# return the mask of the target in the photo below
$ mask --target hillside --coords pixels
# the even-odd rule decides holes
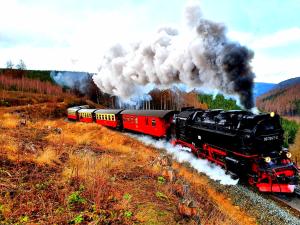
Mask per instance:
[[[207,224],[255,224],[254,219],[243,210],[233,205],[230,200],[215,191],[208,182],[207,178],[174,162],[169,161],[163,158],[160,152],[139,142],[128,136],[95,124],[71,123],[64,121],[64,117],[55,114],[57,108],[65,109],[66,104],[43,104],[32,106],[13,107],[0,109],[0,142],[2,147],[0,154],[0,164],[1,168],[0,179],[6,181],[0,185],[1,197],[0,224],[46,224],[86,224],[90,223],[103,224],[197,224],[198,216]],[[167,176],[170,172],[177,170],[175,178]],[[189,202],[182,202],[184,194],[188,196]],[[188,216],[190,210],[194,210],[196,217]],[[188,185],[189,190],[181,189]],[[184,204],[194,204],[189,206]]]
[[[281,115],[288,116],[300,116],[300,78],[293,78],[278,84],[272,89],[268,92],[258,97],[256,101],[257,106],[260,110],[269,112],[272,111],[276,112]]]

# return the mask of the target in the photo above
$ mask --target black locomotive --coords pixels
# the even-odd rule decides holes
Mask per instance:
[[[283,146],[283,131],[280,121],[280,117],[274,113],[257,115],[248,111],[236,110],[229,111],[217,110],[206,110],[188,109],[181,112],[176,116],[175,135],[176,138],[174,142],[191,148],[194,153],[199,157],[206,158],[219,165],[241,178],[247,178],[250,184],[257,186],[260,191],[265,192],[293,192],[298,180],[298,169],[294,163],[290,160],[291,154]]]

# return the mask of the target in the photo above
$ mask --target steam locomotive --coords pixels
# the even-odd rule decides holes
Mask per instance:
[[[68,109],[68,119],[83,122],[95,122],[101,125],[121,130],[146,134],[156,138],[166,138],[174,144],[178,144],[190,148],[194,154],[198,157],[204,158],[220,166],[233,175],[246,180],[251,185],[257,187],[260,192],[270,192],[293,193],[298,181],[299,175],[299,171],[297,167],[291,160],[291,154],[287,149],[283,148],[283,130],[280,123],[280,117],[274,113],[257,115],[248,111],[238,110],[225,111],[220,109],[214,110],[205,110],[190,108],[185,108],[179,112],[171,110],[135,110],[113,109],[90,109],[85,106],[72,107]]]

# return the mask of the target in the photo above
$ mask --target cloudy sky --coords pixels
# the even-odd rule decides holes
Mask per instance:
[[[89,0],[0,0],[1,11],[0,16],[0,67],[5,67],[8,60],[16,64],[22,58],[29,69],[66,70],[96,72],[100,64],[102,56],[109,47],[117,42],[128,43],[145,38],[163,25],[172,25],[179,28],[182,26],[182,13],[187,1],[183,0],[120,0],[106,1]],[[206,18],[226,24],[228,31],[228,36],[233,40],[238,41],[254,50],[255,57],[252,63],[253,69],[256,74],[256,81],[271,82],[278,82],[291,77],[300,76],[300,0],[270,0],[266,1],[256,0],[201,0],[199,3]]]

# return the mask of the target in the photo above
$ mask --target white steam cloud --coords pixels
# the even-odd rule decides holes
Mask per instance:
[[[187,162],[195,169],[199,172],[205,174],[214,180],[219,181],[224,185],[237,185],[238,181],[231,178],[231,176],[226,174],[224,170],[218,166],[209,162],[208,160],[196,158],[190,151],[188,148],[183,147],[179,145],[174,146],[170,143],[164,140],[155,140],[148,136],[144,136],[131,134],[127,134],[130,136],[148,145],[154,146],[156,148],[160,149],[164,149],[171,155],[172,155],[175,160],[181,163]]]
[[[75,72],[59,71],[61,72],[55,71],[51,71],[50,75],[53,80],[58,84],[63,87],[73,88],[77,88],[81,93],[85,93],[87,89],[89,76],[92,76],[88,73],[84,72]]]
[[[94,82],[102,91],[125,99],[129,99],[134,96],[139,96],[149,93],[143,87],[148,84],[154,84],[158,87],[163,88],[169,88],[176,84],[184,84],[191,87],[215,89],[225,94],[232,95],[238,95],[240,99],[240,103],[247,109],[253,108],[253,102],[252,91],[254,75],[251,70],[250,62],[253,57],[253,52],[242,46],[237,43],[229,41],[226,35],[225,25],[206,20],[202,15],[199,5],[188,5],[185,10],[185,15],[188,31],[180,33],[177,29],[170,27],[160,28],[153,36],[148,39],[128,47],[118,44],[112,47],[104,57],[98,73],[92,77]]]

